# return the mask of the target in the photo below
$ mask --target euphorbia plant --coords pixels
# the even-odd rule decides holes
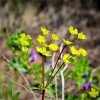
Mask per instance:
[[[45,92],[48,91],[48,88],[50,84],[59,71],[63,68],[64,65],[69,64],[74,62],[75,57],[79,56],[83,57],[88,55],[86,54],[88,54],[86,50],[81,47],[82,48],[76,49],[75,44],[75,40],[80,40],[82,41],[86,39],[86,37],[82,32],[78,32],[78,30],[74,28],[71,25],[68,29],[69,33],[69,35],[67,39],[61,39],[57,34],[53,33],[52,32],[51,39],[48,43],[46,37],[46,36],[50,34],[50,31],[44,27],[41,27],[41,30],[42,34],[37,37],[37,41],[39,45],[39,46],[36,47],[36,51],[42,55],[42,80],[40,80],[36,72],[35,72],[33,67],[32,66],[30,60],[29,62],[28,53],[29,49],[31,48],[32,38],[30,35],[26,35],[25,33],[20,33],[19,35],[18,44],[19,50],[24,54],[22,55],[26,55],[27,60],[31,70],[35,77],[39,85],[39,89],[42,90],[42,100],[44,100]],[[54,66],[48,79],[45,78],[45,71],[44,62],[45,64],[44,58],[47,57],[52,57],[53,53],[56,53],[59,49],[59,44],[58,46],[57,41],[59,41],[59,40],[63,42],[64,44],[64,45],[56,61]],[[69,52],[68,52],[64,54],[63,53],[63,52],[66,47],[67,47],[69,48]],[[70,38],[70,36],[73,35],[76,37],[72,40]],[[58,64],[59,60],[63,61],[61,62],[59,66]],[[32,88],[34,87],[30,86],[28,87]],[[62,57],[60,56],[63,55]]]
[[[37,80],[39,85],[40,85],[40,89],[43,91],[42,94],[42,100],[44,100],[45,91],[46,91],[49,85],[60,70],[66,63],[68,64],[73,62],[75,57],[78,56],[87,56],[87,54],[88,54],[86,50],[81,47],[82,48],[76,49],[74,45],[76,44],[74,43],[76,39],[82,40],[82,41],[86,39],[86,37],[81,31],[80,34],[76,28],[75,30],[72,26],[68,28],[68,30],[70,34],[70,36],[69,35],[68,39],[62,39],[62,40],[65,44],[62,50],[59,55],[59,56],[51,73],[51,75],[50,75],[48,80],[45,80],[45,72],[44,63],[44,59],[45,55],[47,57],[53,56],[51,55],[59,49],[59,48],[58,44],[53,42],[61,40],[59,36],[54,33],[52,34],[51,39],[48,43],[45,36],[50,34],[50,31],[44,27],[41,28],[42,35],[39,35],[37,39],[37,41],[40,46],[38,47],[36,47],[36,51],[42,54],[42,81],[40,81],[37,75],[34,70],[35,69],[31,67],[31,63],[28,61],[28,63],[30,67],[31,68],[34,75]],[[19,41],[21,46],[21,50],[26,54],[26,57],[28,52],[29,41],[32,39],[30,35],[25,35],[23,32],[20,36]],[[70,52],[63,55],[62,59],[61,56],[61,55],[66,46],[69,47]],[[62,60],[62,64],[60,65],[59,68],[56,67],[59,67],[57,66],[59,60]],[[72,35],[75,35],[76,37],[76,38],[72,40],[70,40],[70,37]],[[26,59],[28,60],[28,58]],[[55,69],[57,68],[57,69],[58,70]],[[56,72],[54,71],[56,70]]]

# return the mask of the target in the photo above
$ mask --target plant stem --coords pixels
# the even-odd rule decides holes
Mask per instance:
[[[48,86],[49,82],[51,79],[54,71],[56,67],[61,55],[63,51],[66,46],[65,44],[60,54],[59,55],[59,56],[54,67],[54,69],[53,69],[49,79],[47,82],[46,87]]]
[[[56,72],[51,78],[45,87],[46,89],[50,83],[59,71],[64,64],[63,62],[62,64]]]
[[[45,75],[44,64],[44,57],[42,57],[42,74],[43,86],[44,88],[45,83],[44,85],[45,81],[44,83],[45,79],[44,81]]]
[[[42,100],[46,99],[44,98],[45,96],[45,90],[43,90],[42,93]]]
[[[26,55],[28,62],[28,64],[32,70],[33,73],[38,82],[38,83],[40,86],[41,88],[42,86],[36,74],[31,65],[29,60],[28,60],[28,55],[26,53]]]

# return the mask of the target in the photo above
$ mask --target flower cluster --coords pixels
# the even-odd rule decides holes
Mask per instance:
[[[31,36],[29,35],[27,35],[23,33],[20,35],[19,42],[21,46],[21,48],[23,52],[27,52],[29,48],[28,47],[30,44],[30,42],[28,41],[32,40]]]
[[[46,46],[46,38],[43,36],[39,35],[37,39],[37,41],[40,45],[45,46]]]
[[[73,28],[71,25],[68,29],[68,30],[70,33],[71,34],[77,35],[78,37],[78,39],[83,40],[87,39],[86,38],[86,37],[82,32],[78,32],[78,30]]]
[[[41,31],[43,35],[45,35],[49,34],[50,31],[44,27],[41,27]]]
[[[62,58],[63,62],[67,63],[71,63],[74,58],[74,57],[69,54],[64,54],[64,56]]]
[[[70,45],[74,44],[74,43],[68,40],[63,39],[63,41],[66,45]]]
[[[67,54],[63,56],[62,60],[66,63],[71,63],[71,61],[73,61],[74,60],[74,56],[87,56],[88,53],[87,52],[86,50],[81,47],[81,48],[77,49],[75,47],[74,45],[75,43],[74,42],[67,39],[67,40],[66,39],[62,39],[63,41],[70,48],[70,51],[71,51],[71,55]],[[74,28],[71,26],[68,29],[69,32],[70,32],[71,35],[76,35],[78,40],[79,39],[79,40],[85,40],[86,39],[86,36],[82,32],[79,33],[78,30],[76,28]],[[69,61],[71,57],[71,61]],[[65,60],[66,57],[66,60]],[[72,55],[74,55],[72,56]],[[68,56],[70,56],[68,57]],[[76,38],[75,39],[76,39]]]
[[[91,88],[91,91],[89,91],[89,95],[94,98],[95,98],[99,95],[99,91],[95,90],[97,89]]]
[[[53,32],[51,39],[52,39],[48,44],[46,40],[46,35],[48,35],[50,31],[44,27],[41,27],[41,31],[43,35],[39,35],[37,39],[37,41],[40,45],[42,47],[36,47],[36,50],[43,55],[48,56],[52,56],[52,55],[51,51],[55,51],[54,52],[58,50],[59,48],[57,44],[53,43],[50,42],[52,41],[56,41],[60,40],[59,36],[54,33]],[[87,56],[87,54],[88,54],[86,50],[81,47],[80,49],[76,49],[74,45],[73,47],[74,44],[75,43],[67,39],[66,41],[66,39],[62,39],[63,42],[68,46],[69,46],[71,53],[72,54],[67,54],[63,55],[62,60],[62,61],[66,63],[70,63],[74,60],[75,56]],[[86,38],[86,36],[81,32],[80,34],[76,28],[75,30],[72,26],[68,28],[68,29],[71,35],[72,34],[77,35],[77,38],[81,40],[85,40]]]
[[[41,27],[41,31],[43,35],[39,35],[37,39],[37,41],[40,45],[41,46],[43,47],[36,47],[37,52],[38,52],[45,56],[52,56],[51,50],[52,51],[57,51],[59,49],[58,45],[53,43],[49,44],[47,43],[46,38],[45,36],[49,34],[50,31],[44,27]],[[52,40],[50,41],[58,41],[59,40],[59,36],[57,36],[57,35],[53,33],[52,36]]]
[[[81,100],[83,100],[88,96],[84,93],[82,93],[81,98]]]
[[[57,36],[57,35],[53,33],[52,36],[52,40],[57,41],[59,40],[59,36]]]
[[[70,50],[73,55],[80,56],[87,56],[88,53],[87,52],[85,49],[81,48],[77,50],[73,45],[72,47],[71,45]]]

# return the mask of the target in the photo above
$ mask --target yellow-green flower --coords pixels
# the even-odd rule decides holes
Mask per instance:
[[[78,35],[78,30],[73,28],[71,25],[68,29],[71,35],[72,34]]]
[[[53,51],[57,51],[59,47],[58,46],[57,44],[50,44],[49,47],[49,49]]]
[[[85,99],[87,95],[84,93],[81,94],[81,99],[84,100],[85,100]]]
[[[43,55],[48,56],[52,56],[51,52],[46,50],[46,48],[45,47],[39,48],[41,47],[36,47],[36,51],[42,54]]]
[[[75,55],[79,56],[80,55],[79,51],[74,47],[76,46],[72,46],[71,45],[70,50],[73,55]]]
[[[70,57],[71,58],[73,57],[69,54],[64,54],[63,58],[62,56],[62,61],[66,63],[71,63]]]
[[[72,45],[74,43],[68,40],[63,39],[63,42],[67,45]]]
[[[87,56],[88,52],[87,54],[87,51],[82,48],[80,48],[79,51],[80,55],[83,56]]]
[[[20,37],[19,41],[22,46],[28,46],[29,44],[29,40],[31,40],[32,39],[30,35],[25,35],[23,32],[20,36]]]
[[[41,32],[42,30],[43,35],[45,35],[49,34],[50,31],[44,27],[41,27]]]
[[[89,93],[90,96],[94,98],[95,98],[99,95],[99,91],[96,91],[96,89],[92,88],[91,87],[91,91]]]
[[[19,42],[21,46],[21,50],[24,52],[27,52],[29,48],[30,44],[30,40],[32,40],[31,36],[29,35],[27,35],[23,33],[20,35]]]
[[[48,45],[46,43],[46,38],[43,36],[39,35],[37,39],[38,43],[43,46],[44,46]]]
[[[52,36],[52,40],[58,41],[59,40],[59,36],[57,36],[57,35],[53,33]]]
[[[87,54],[87,51],[82,48],[81,47],[78,51],[73,45],[71,48],[70,46],[70,50],[73,55],[80,56],[87,56],[88,52]]]
[[[83,40],[87,39],[86,38],[86,34],[85,36],[82,32],[78,34],[78,39]]]
[[[23,47],[21,48],[23,52],[27,52],[28,51],[28,47]]]

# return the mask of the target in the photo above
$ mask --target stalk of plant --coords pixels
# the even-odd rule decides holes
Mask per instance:
[[[42,81],[43,80],[42,84],[43,82],[43,87],[42,96],[42,100],[44,100],[45,90],[44,88],[45,84],[45,76],[44,63],[44,57],[42,57],[42,79],[43,77]]]

